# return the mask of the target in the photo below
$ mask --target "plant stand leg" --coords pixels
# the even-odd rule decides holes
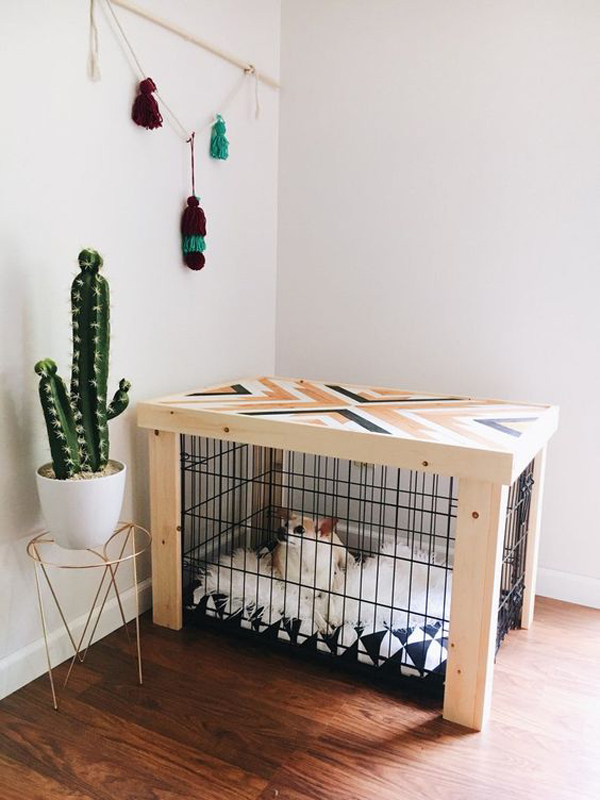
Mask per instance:
[[[500,574],[507,502],[509,487],[482,481],[461,479],[459,486],[458,507],[448,654],[443,712],[445,719],[475,730],[482,730],[490,709],[496,641]]]
[[[58,705],[54,682],[51,663],[45,614],[37,570],[37,564],[34,563],[34,571],[40,618],[43,634],[47,661],[48,673],[51,689],[54,710],[58,710]]]
[[[72,657],[67,674],[64,680],[63,689],[67,686],[72,670],[77,659],[82,663],[84,660],[96,629],[104,604],[103,603],[96,619],[96,622],[90,635],[87,646],[81,656],[81,651],[85,638],[87,632],[93,617],[100,594],[104,584],[105,579],[108,573],[109,567],[105,566],[102,573],[101,579],[89,612],[78,644]]]
[[[153,620],[155,624],[177,630],[182,628],[182,580],[180,510],[180,455],[179,434],[156,430],[149,433],[150,473],[150,496],[152,547],[152,574]]]
[[[83,660],[68,624],[63,611],[44,564],[39,561],[39,555],[36,548],[35,552],[38,559],[39,567],[44,575],[47,585],[50,591],[56,607],[63,623],[66,632],[70,640],[72,646],[80,661]]]
[[[135,618],[136,640],[138,679],[139,684],[143,685],[142,661],[141,650],[139,616],[140,618],[139,597],[139,590],[137,570],[136,539],[135,541],[135,528],[132,529],[132,564],[135,600]],[[116,583],[115,585],[115,591],[117,591]]]
[[[102,583],[99,589],[100,590],[104,581],[104,577],[109,576],[109,583],[102,602],[92,631],[89,637],[87,645],[80,659],[82,663],[85,659],[89,648],[93,641],[99,622],[112,587],[116,597],[121,617],[128,641],[130,640],[128,628],[116,581],[116,576],[120,563],[115,563],[114,568],[107,562],[108,558],[97,553],[106,564],[102,579]],[[122,558],[130,538],[135,535],[135,526],[127,526],[127,533],[120,551],[118,558]],[[124,526],[117,531],[119,532],[125,530]],[[87,628],[87,624],[84,630],[84,635]],[[81,643],[83,643],[83,635]],[[92,550],[89,552],[96,552]]]
[[[535,601],[535,596],[538,562],[542,508],[544,489],[546,458],[546,448],[544,447],[535,458],[533,473],[534,484],[532,492],[529,516],[529,528],[527,536],[527,544],[524,581],[524,593],[521,624],[521,628],[530,628],[533,620]]]

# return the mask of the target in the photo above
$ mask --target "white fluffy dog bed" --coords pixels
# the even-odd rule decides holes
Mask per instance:
[[[379,667],[385,663],[405,674],[424,676],[445,671],[447,632],[445,621],[449,618],[449,599],[451,595],[451,572],[441,564],[432,565],[430,555],[387,539],[378,555],[369,556],[359,562],[349,559],[347,569],[335,575],[331,592],[319,592],[284,581],[273,571],[270,550],[267,546],[260,551],[240,548],[208,567],[193,595],[193,606],[200,615],[236,621],[243,627],[336,655],[350,657]]]

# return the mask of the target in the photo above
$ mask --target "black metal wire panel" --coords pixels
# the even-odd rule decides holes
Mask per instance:
[[[197,437],[181,436],[183,563],[185,604],[246,631],[265,634],[272,630],[288,644],[330,655],[353,657],[380,668],[389,660],[401,665],[405,674],[443,672],[451,590],[451,578],[456,510],[456,480],[436,475]],[[310,533],[310,521],[316,526],[325,518],[338,518],[336,529],[342,542]],[[292,514],[309,521],[305,534],[286,530],[283,544],[277,534]],[[276,563],[276,552],[284,543],[285,558]]]
[[[183,567],[184,604],[189,618],[209,618],[212,624],[225,624],[229,630],[282,643],[291,648],[376,668],[378,673],[443,681],[449,620],[457,501],[457,480],[419,472],[185,435],[181,437]],[[509,629],[519,626],[523,599],[525,554],[533,469],[532,463],[509,490],[499,606],[498,647]],[[340,542],[310,531],[326,518],[336,518]]]
[[[531,500],[534,483],[533,474],[535,461],[532,461],[509,489],[504,537],[497,633],[497,651],[508,631],[520,628],[525,584],[525,567]]]

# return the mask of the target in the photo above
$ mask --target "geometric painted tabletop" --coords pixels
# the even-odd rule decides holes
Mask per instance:
[[[483,399],[446,394],[428,394],[396,389],[274,377],[255,377],[167,396],[138,404],[138,426],[157,431],[188,434],[284,450],[304,452],[509,485],[544,447],[557,428],[559,409],[555,406]]]
[[[519,440],[555,411],[554,407],[457,396],[416,393],[404,390],[271,377],[257,377],[159,398],[150,403],[193,413],[227,415],[298,424],[338,430],[376,434],[417,441],[489,450],[514,451]]]

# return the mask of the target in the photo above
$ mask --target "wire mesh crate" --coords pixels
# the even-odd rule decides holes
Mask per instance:
[[[500,583],[500,593],[496,649],[498,650],[504,638],[509,631],[521,627],[525,586],[525,573],[530,517],[531,499],[535,482],[534,475],[535,463],[531,462],[511,486],[509,491],[506,515]]]
[[[151,508],[153,535],[153,616],[156,623],[179,629],[185,616],[300,653],[367,670],[372,674],[443,690],[444,718],[480,730],[489,712],[495,654],[508,630],[532,622],[546,444],[557,426],[557,407],[279,378],[256,378],[152,400],[138,406],[139,425],[150,429]]]
[[[245,631],[323,656],[341,658],[344,665],[375,668],[385,678],[416,677],[427,680],[427,688],[441,689],[446,665],[457,504],[457,480],[434,474],[192,436],[181,436],[181,464],[184,604],[190,621],[213,620],[225,623],[228,631]],[[498,631],[498,647],[509,628],[519,627],[523,598],[523,580],[533,467],[531,463],[511,488],[505,530]]]

